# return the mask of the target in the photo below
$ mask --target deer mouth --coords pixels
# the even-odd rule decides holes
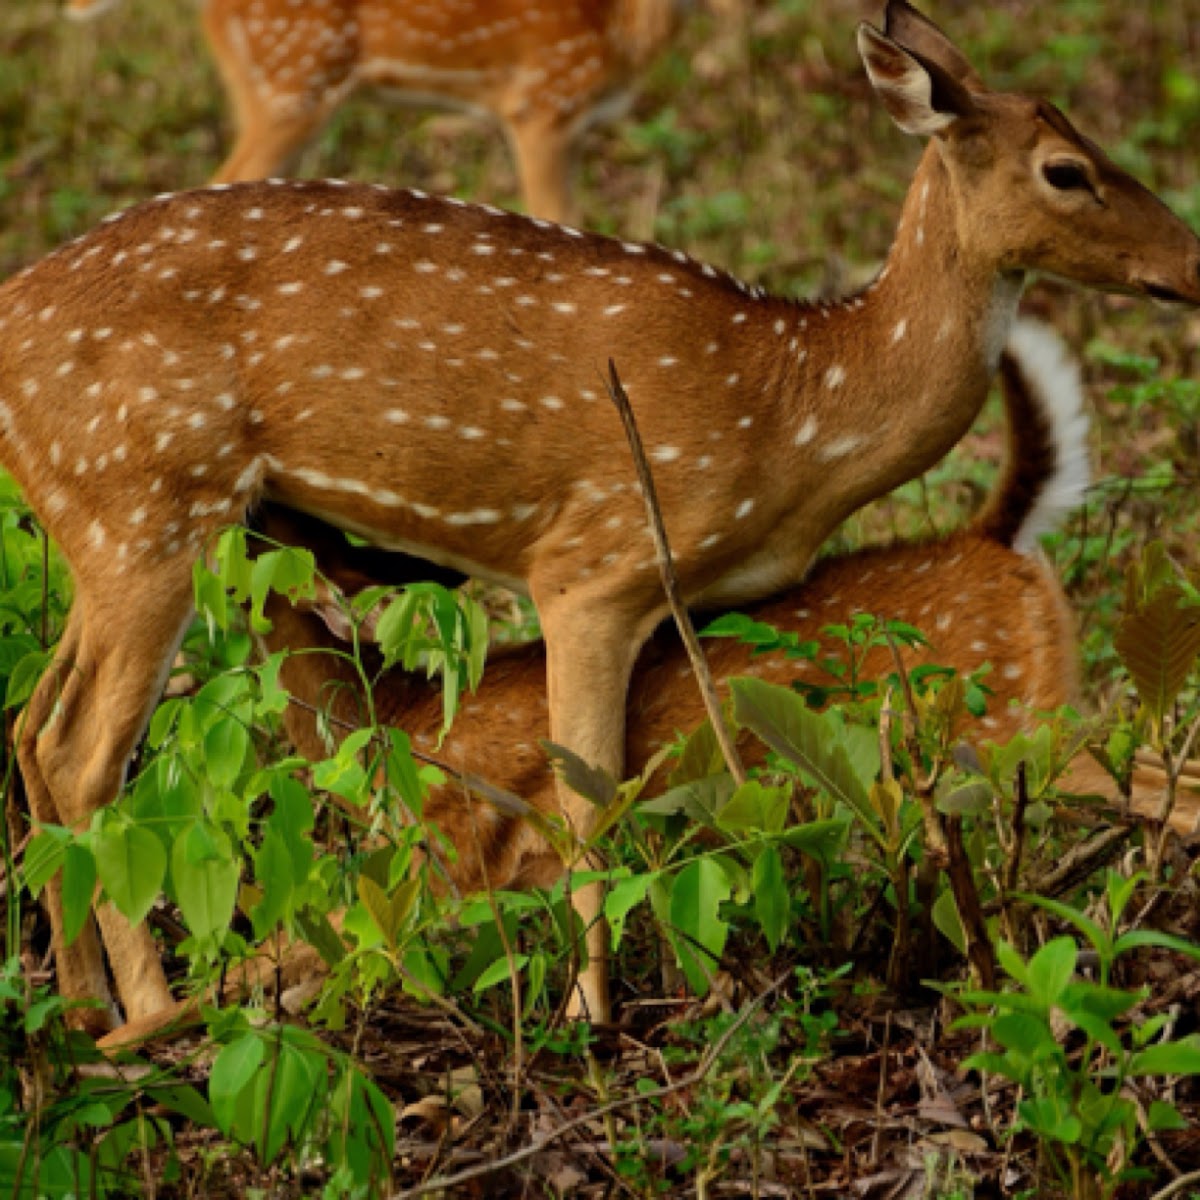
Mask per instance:
[[[1200,304],[1200,295],[1194,294],[1188,295],[1166,285],[1149,281],[1140,281],[1140,289],[1144,295],[1157,303],[1169,306],[1183,306],[1194,307]]]

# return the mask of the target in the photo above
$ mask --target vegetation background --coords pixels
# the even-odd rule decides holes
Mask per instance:
[[[601,231],[665,242],[774,290],[799,296],[840,292],[868,280],[886,252],[920,146],[894,128],[869,91],[854,48],[856,22],[881,19],[881,4],[864,0],[749,0],[737,12],[695,16],[649,76],[630,118],[586,137],[578,178],[586,224]],[[203,185],[230,143],[230,118],[191,3],[130,0],[88,25],[69,24],[50,0],[14,0],[0,8],[0,276],[8,276],[113,211],[156,193]],[[1128,687],[1111,646],[1126,569],[1151,539],[1160,539],[1177,561],[1194,570],[1200,541],[1200,378],[1200,317],[1041,281],[1027,299],[1081,353],[1093,417],[1098,481],[1086,508],[1050,546],[1079,614],[1090,703],[1102,707]],[[1113,4],[1095,0],[998,0],[989,6],[942,0],[924,7],[963,46],[990,85],[1045,94],[1061,104],[1081,128],[1200,229],[1200,6],[1190,0]],[[410,185],[508,205],[518,203],[511,160],[496,130],[471,118],[392,108],[366,95],[347,102],[297,172]],[[954,528],[990,488],[1004,443],[996,407],[937,469],[853,518],[833,541],[834,548]],[[274,1177],[267,1190],[299,1187]]]

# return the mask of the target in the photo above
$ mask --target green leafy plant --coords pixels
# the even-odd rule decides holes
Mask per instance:
[[[1123,1183],[1148,1176],[1134,1162],[1146,1135],[1181,1127],[1182,1119],[1174,1104],[1161,1100],[1150,1101],[1143,1130],[1133,1086],[1146,1077],[1200,1074],[1200,1035],[1172,1040],[1167,1033],[1168,1013],[1139,1020],[1133,1009],[1150,994],[1146,988],[1133,992],[1112,987],[1111,975],[1119,957],[1150,946],[1200,958],[1200,946],[1153,930],[1118,931],[1125,910],[1145,875],[1124,878],[1110,871],[1106,883],[1107,922],[1102,925],[1069,906],[1036,895],[1020,897],[1071,924],[1085,938],[1098,959],[1098,980],[1078,979],[1079,948],[1073,937],[1055,937],[1026,960],[1006,941],[997,945],[1001,965],[1017,987],[1010,991],[952,990],[958,1000],[971,1011],[955,1024],[960,1028],[982,1028],[1000,1049],[975,1053],[962,1066],[1006,1077],[1021,1086],[1015,1131],[1025,1130],[1037,1136],[1045,1169],[1078,1200],[1112,1197]]]

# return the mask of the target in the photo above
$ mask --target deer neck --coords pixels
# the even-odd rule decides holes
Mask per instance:
[[[1017,309],[1025,278],[974,255],[962,228],[949,178],[936,146],[928,146],[905,201],[897,235],[883,269],[864,291],[834,307],[817,309],[808,320],[811,336],[806,345],[806,387],[794,403],[800,468],[829,467],[841,478],[832,490],[830,519],[835,523],[859,506],[931,468],[962,438],[984,403]]]

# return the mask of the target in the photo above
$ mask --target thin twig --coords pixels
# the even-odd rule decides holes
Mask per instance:
[[[746,773],[726,724],[711,673],[686,608],[683,603],[652,476],[629,399],[622,385],[614,362],[610,358],[607,385],[609,394],[621,417],[630,446],[642,491],[666,597],[693,669],[715,736],[731,775],[739,786],[746,782]]]
[[[390,1200],[406,1200],[435,1191],[453,1191],[468,1182],[512,1167],[543,1152],[551,1145],[582,1126],[627,1107],[660,1100],[678,1092],[693,1088],[702,1082],[718,1061],[733,1037],[791,975],[790,969],[770,983],[759,996],[749,1003],[730,1026],[705,1053],[695,1071],[671,1084],[612,1101],[568,1121],[521,1149],[503,1158],[449,1176],[432,1178],[412,1188],[394,1194]]]

